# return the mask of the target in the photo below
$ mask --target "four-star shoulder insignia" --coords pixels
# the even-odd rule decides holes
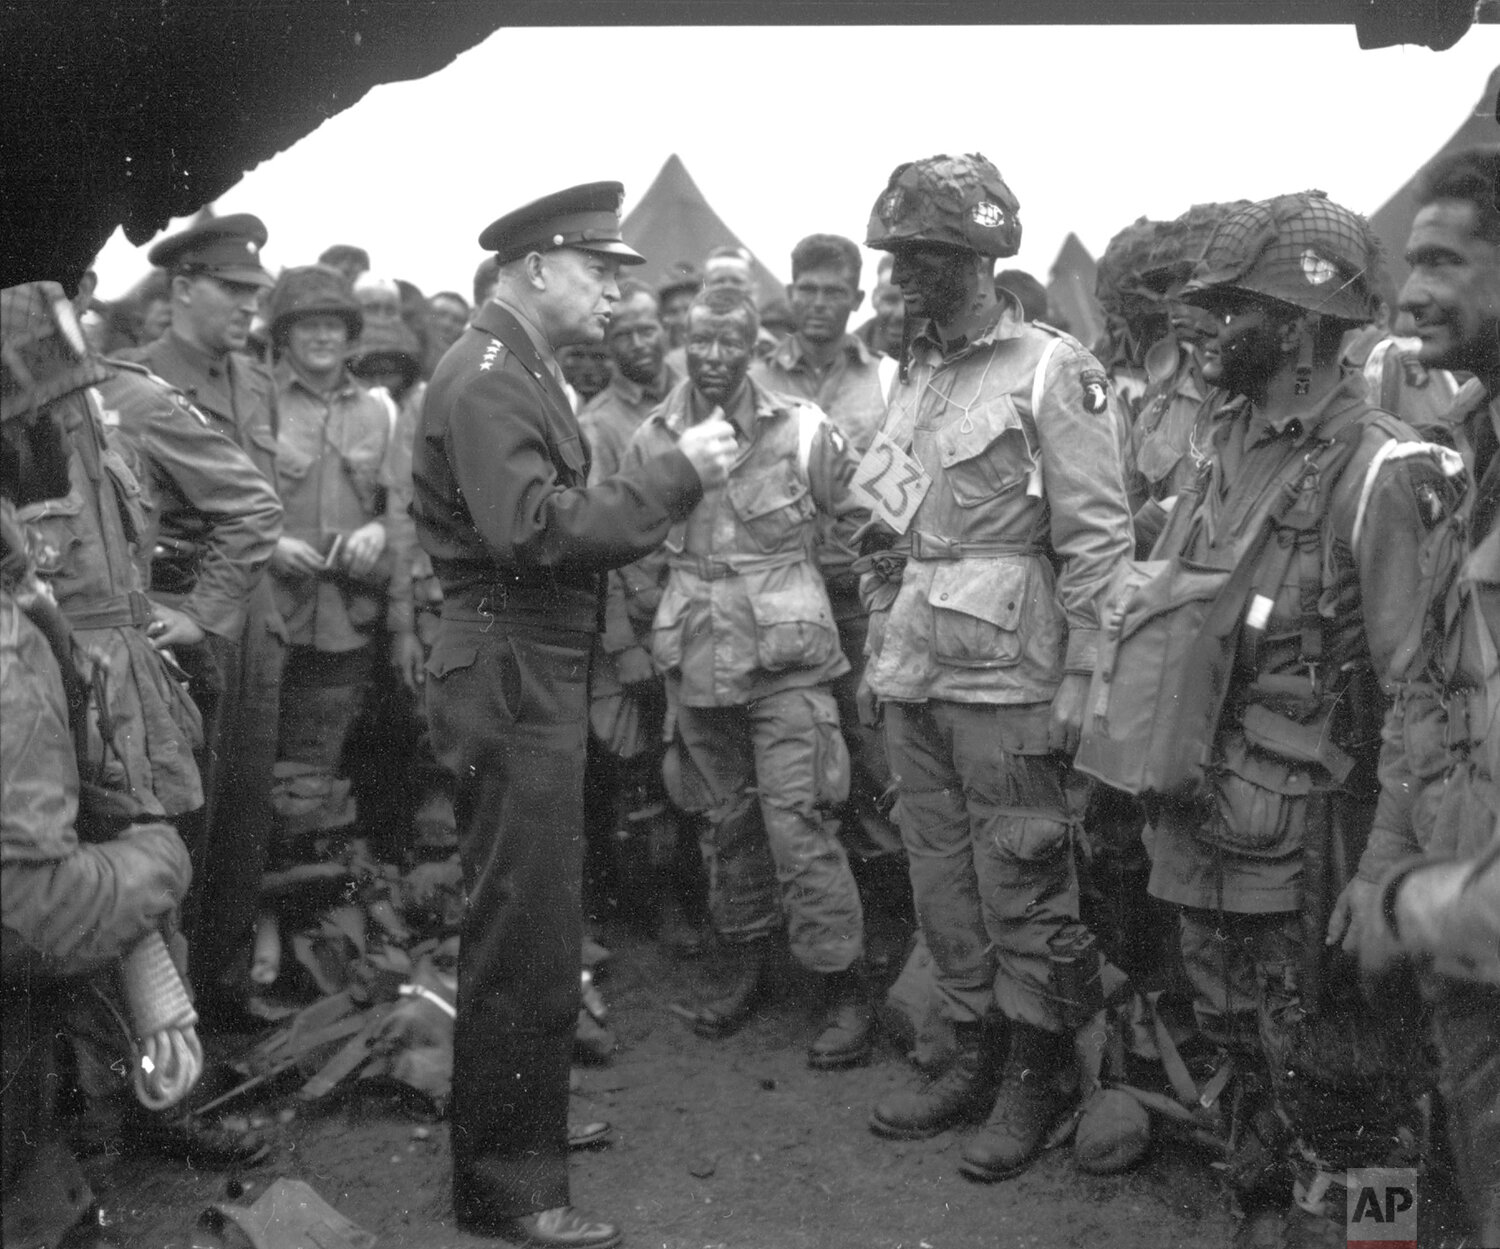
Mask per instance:
[[[502,344],[500,340],[492,337],[490,344],[486,347],[484,356],[479,367],[481,371],[488,371],[492,369]]]

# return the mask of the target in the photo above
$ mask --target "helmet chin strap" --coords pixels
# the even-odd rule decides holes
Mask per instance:
[[[1294,394],[1298,396],[1305,396],[1310,392],[1313,367],[1314,336],[1313,326],[1316,322],[1315,317],[1312,324],[1305,325],[1300,335],[1298,357],[1295,371]]]

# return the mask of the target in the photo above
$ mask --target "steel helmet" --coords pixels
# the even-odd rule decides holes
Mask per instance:
[[[1384,278],[1379,243],[1363,217],[1329,200],[1321,191],[1309,191],[1258,202],[1233,212],[1217,226],[1181,297],[1186,301],[1201,304],[1212,303],[1216,292],[1234,290],[1250,293],[1353,324],[1362,324],[1376,315],[1376,294]]]
[[[317,315],[336,315],[345,321],[351,345],[358,340],[364,325],[363,311],[348,281],[340,271],[320,263],[291,268],[282,273],[271,296],[269,311],[271,341],[279,344],[284,341],[288,327],[296,320]]]
[[[1214,231],[1223,220],[1233,213],[1252,206],[1247,199],[1232,202],[1196,204],[1161,229],[1152,243],[1144,260],[1140,276],[1149,287],[1166,292],[1190,278]]]
[[[897,166],[874,206],[867,229],[866,247],[889,251],[904,244],[923,242],[962,248],[993,258],[1012,257],[1020,248],[1019,202],[992,163],[978,153],[958,156],[939,155]]]
[[[109,373],[90,352],[72,306],[61,286],[53,282],[32,282],[0,290],[0,401],[0,422],[21,417],[68,394],[103,381]]]

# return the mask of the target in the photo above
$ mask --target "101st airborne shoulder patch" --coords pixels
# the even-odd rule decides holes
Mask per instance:
[[[1082,389],[1084,409],[1093,416],[1101,414],[1108,408],[1108,383],[1104,372],[1094,369],[1084,369],[1080,375],[1080,385]]]

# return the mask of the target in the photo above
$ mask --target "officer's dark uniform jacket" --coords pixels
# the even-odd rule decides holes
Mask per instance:
[[[1289,912],[1301,909],[1310,797],[1319,793],[1363,804],[1365,824],[1374,792],[1373,766],[1385,703],[1380,686],[1407,628],[1418,593],[1418,552],[1429,529],[1443,517],[1451,492],[1440,449],[1419,443],[1411,429],[1366,403],[1358,377],[1346,379],[1306,411],[1273,426],[1240,399],[1215,414],[1212,466],[1200,496],[1180,496],[1197,510],[1172,524],[1185,560],[1231,569],[1259,529],[1291,464],[1304,461],[1340,428],[1356,423],[1363,429],[1353,456],[1332,488],[1316,542],[1293,549],[1275,585],[1256,585],[1255,594],[1271,601],[1262,631],[1245,630],[1216,745],[1210,810],[1170,806],[1157,811],[1147,835],[1152,854],[1151,893],[1176,905],[1241,912]],[[1274,568],[1275,543],[1260,565]]]
[[[159,589],[152,595],[176,608],[209,632],[236,641],[244,626],[246,604],[281,533],[282,507],[270,482],[234,440],[210,426],[208,418],[191,406],[183,395],[139,365],[112,360],[113,375],[100,385],[107,438],[130,464],[142,488],[144,528],[138,552],[143,581],[151,578],[151,561],[163,530],[172,535],[170,556],[183,574],[183,590],[178,594]]]
[[[589,488],[589,458],[545,340],[514,307],[489,302],[443,358],[429,384],[413,456],[414,520],[443,588],[442,618],[428,664],[427,701],[435,756],[457,778],[460,858],[468,897],[460,949],[458,1020],[454,1039],[453,1192],[460,1219],[507,1217],[567,1204],[567,1072],[579,1003],[578,965],[588,664],[601,614],[604,572],[651,551],[702,496],[700,480],[688,459],[675,451]]]
[[[421,543],[429,553],[444,590],[445,614],[589,632],[598,631],[604,570],[626,564],[662,541],[673,516],[687,511],[702,493],[696,473],[682,455],[672,454],[586,491],[590,459],[563,390],[516,313],[492,300],[450,350],[431,381],[413,459],[414,511]]]

